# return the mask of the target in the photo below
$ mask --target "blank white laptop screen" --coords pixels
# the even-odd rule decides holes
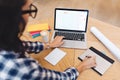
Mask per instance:
[[[87,25],[86,22],[87,24],[88,11],[84,11],[72,10],[56,10],[56,16],[55,25],[55,29],[60,29],[78,31],[86,31],[86,27]]]

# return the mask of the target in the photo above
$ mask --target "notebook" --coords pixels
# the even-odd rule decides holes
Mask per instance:
[[[54,19],[54,30],[52,38],[53,41],[56,35],[57,36],[64,36],[64,40],[63,38],[64,44],[60,47],[72,48],[87,49],[86,37],[87,25],[88,19],[88,15],[89,11],[88,10],[72,9],[59,8],[55,8]]]
[[[81,62],[86,56],[90,56],[95,55],[96,56],[96,60],[97,66],[95,68],[91,68],[98,73],[98,74],[102,76],[110,67],[114,62],[114,60],[104,54],[96,49],[92,47],[90,47],[90,48],[83,53],[83,54],[78,57],[79,60],[80,58]]]
[[[58,48],[55,48],[54,50],[47,55],[44,59],[53,65],[56,65],[66,54],[66,53]]]

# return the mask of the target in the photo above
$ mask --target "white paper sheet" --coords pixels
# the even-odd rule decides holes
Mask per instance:
[[[55,65],[67,54],[65,52],[57,48],[56,48],[46,56],[45,59],[46,60],[53,65]]]
[[[91,31],[96,37],[97,38],[104,44],[106,48],[108,48],[109,51],[116,57],[119,62],[120,60],[120,49],[114,45],[111,41],[104,36],[97,28],[93,27],[92,26]]]

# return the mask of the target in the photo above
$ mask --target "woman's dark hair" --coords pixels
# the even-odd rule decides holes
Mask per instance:
[[[24,52],[24,47],[23,49],[22,43],[18,36],[19,33],[23,31],[25,27],[26,24],[23,18],[22,17],[22,7],[26,4],[27,0],[0,0],[0,49],[3,49],[8,51],[23,52]],[[22,29],[22,31],[20,30],[20,26]]]

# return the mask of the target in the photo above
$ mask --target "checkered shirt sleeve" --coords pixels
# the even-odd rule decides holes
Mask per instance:
[[[11,53],[6,54],[8,55],[3,55],[1,56],[0,54],[0,80],[76,80],[78,75],[79,75],[78,70],[77,72],[76,68],[73,67],[69,68],[63,72],[56,71],[47,69],[40,66],[34,59],[30,58],[14,58],[13,54],[12,56]]]
[[[27,41],[23,41],[23,46],[25,47],[26,51],[26,52],[31,53],[37,53],[43,50],[44,46],[43,48],[43,43],[41,42],[36,41],[36,42]]]

